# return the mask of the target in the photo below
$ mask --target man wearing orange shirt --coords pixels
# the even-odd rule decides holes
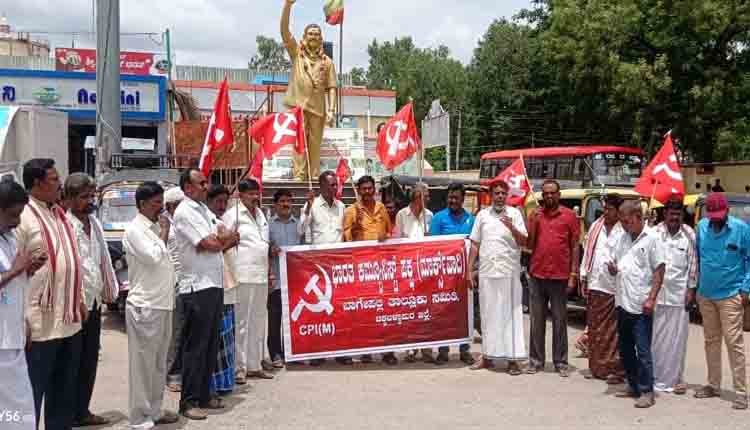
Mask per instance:
[[[375,200],[375,180],[370,176],[366,175],[359,178],[357,182],[357,189],[360,200],[345,210],[343,220],[343,242],[370,240],[383,241],[387,239],[392,227],[388,211],[382,203]],[[389,365],[397,364],[397,359],[393,353],[385,353],[382,360]],[[362,363],[369,363],[373,361],[371,354],[361,356]]]

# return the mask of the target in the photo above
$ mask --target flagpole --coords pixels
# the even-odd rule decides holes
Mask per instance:
[[[337,127],[341,127],[341,123],[343,119],[343,89],[344,85],[343,52],[343,24],[344,20],[342,19],[339,25],[340,26],[339,35],[339,68],[340,78],[339,87],[337,92],[338,100],[338,110]]]
[[[523,160],[523,153],[521,153],[520,156],[524,171],[524,177],[529,187],[530,192],[536,203],[537,207],[541,207],[539,201],[535,195],[533,186],[529,180],[525,165],[525,163]],[[524,200],[524,204],[525,206],[525,202]]]

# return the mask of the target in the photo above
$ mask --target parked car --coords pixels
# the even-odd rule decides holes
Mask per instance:
[[[124,312],[128,289],[127,263],[122,243],[124,232],[129,222],[133,220],[138,212],[135,203],[135,193],[139,185],[147,181],[156,181],[166,189],[176,186],[179,182],[179,172],[175,169],[127,169],[114,172],[106,176],[101,180],[98,195],[98,217],[102,224],[115,273],[119,284],[119,293],[116,303],[108,304],[108,310]]]

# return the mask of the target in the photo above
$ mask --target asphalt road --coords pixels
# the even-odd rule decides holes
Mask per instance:
[[[535,375],[510,376],[501,371],[471,371],[458,361],[454,349],[451,364],[444,366],[400,363],[393,368],[380,363],[344,367],[331,362],[319,368],[293,366],[276,374],[272,381],[252,381],[227,399],[229,407],[205,421],[190,422],[182,418],[178,424],[159,427],[166,429],[327,429],[461,429],[530,428],[579,429],[583,428],[614,429],[636,428],[721,429],[747,428],[750,412],[731,410],[731,380],[725,353],[723,398],[700,400],[692,398],[693,390],[705,381],[702,327],[691,325],[686,378],[692,389],[684,396],[669,394],[658,395],[655,407],[647,410],[635,410],[632,400],[614,398],[614,389],[599,381],[586,380],[579,371],[587,368],[587,360],[578,357],[574,342],[582,328],[579,320],[572,318],[569,330],[572,375],[564,380],[551,371],[549,363],[546,372]],[[127,429],[128,388],[127,340],[121,316],[110,314],[105,316],[102,353],[92,410],[113,419],[113,424],[99,428]],[[177,410],[178,394],[166,392],[165,408]],[[474,342],[472,351],[479,354],[481,345]]]

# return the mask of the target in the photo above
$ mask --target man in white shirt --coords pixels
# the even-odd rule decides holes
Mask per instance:
[[[174,225],[181,269],[179,281],[179,293],[184,304],[185,322],[182,332],[182,381],[180,407],[181,414],[189,419],[200,420],[208,417],[203,409],[222,409],[224,405],[220,398],[212,398],[210,390],[210,379],[215,369],[219,345],[219,329],[223,307],[223,263],[222,252],[230,244],[239,239],[237,232],[218,226],[216,218],[205,205],[208,183],[205,177],[198,169],[190,168],[181,173],[180,182],[185,198],[175,212]]]
[[[267,320],[267,313],[269,261],[269,226],[265,216],[260,208],[260,186],[254,179],[244,179],[238,185],[240,202],[223,216],[224,224],[230,229],[239,233],[239,244],[236,249],[229,249],[225,254],[228,261],[228,268],[237,283],[237,328],[236,332],[237,366],[236,378],[240,384],[248,377],[266,379],[272,379],[273,375],[264,371],[262,366]]]
[[[611,275],[617,276],[616,293],[616,305],[618,309],[618,329],[620,352],[628,383],[627,388],[616,393],[617,397],[637,398],[636,408],[650,408],[655,402],[653,390],[654,374],[651,349],[653,318],[654,311],[664,275],[666,259],[659,235],[653,230],[645,227],[640,201],[626,201],[620,207],[620,220],[625,231],[615,248],[614,260],[606,264]]]
[[[81,333],[82,337],[82,346],[78,374],[78,380],[74,410],[74,427],[103,425],[109,423],[108,419],[91,413],[89,408],[95,384],[101,344],[101,303],[113,303],[117,297],[119,286],[115,276],[101,225],[94,215],[95,209],[96,187],[94,179],[84,173],[72,173],[65,181],[64,192],[69,208],[67,217],[74,230],[78,245],[82,276],[83,298],[88,310],[88,319],[83,321]]]
[[[394,232],[393,238],[400,238],[421,239],[429,235],[429,229],[432,222],[433,214],[430,210],[425,207],[429,197],[429,192],[427,186],[423,183],[417,183],[412,191],[410,204],[406,207],[402,209],[396,214]],[[431,348],[425,348],[421,350],[423,359],[429,362],[433,361],[433,353]],[[407,352],[406,362],[416,362],[416,350],[411,350]],[[383,360],[395,364],[396,361],[393,352],[383,356]]]
[[[337,182],[334,172],[330,171],[324,171],[319,178],[320,195],[316,198],[314,192],[310,191],[307,196],[307,202],[302,210],[299,225],[300,236],[304,235],[306,243],[316,245],[322,244],[337,243],[342,241],[343,218],[346,205],[335,197]]]
[[[604,214],[590,226],[584,245],[584,252],[580,270],[582,291],[587,300],[587,321],[589,341],[588,355],[590,374],[585,376],[589,378],[606,379],[609,384],[621,384],[625,375],[618,352],[617,321],[617,314],[615,306],[616,278],[608,272],[606,263],[613,261],[612,248],[619,240],[624,231],[619,221],[619,208],[622,203],[622,198],[614,193],[606,196],[604,203]]]
[[[408,206],[400,210],[396,216],[396,234],[393,238],[400,238],[421,239],[428,235],[433,216],[433,213],[425,207],[426,203],[429,199],[429,192],[427,186],[422,183],[418,183],[414,188],[411,195],[411,201]]]
[[[697,284],[697,263],[695,233],[692,228],[682,223],[683,209],[683,200],[681,196],[675,196],[664,204],[665,220],[655,228],[665,248],[666,258],[666,266],[662,290],[658,297],[657,306],[654,313],[652,349],[654,366],[654,386],[657,391],[673,392],[677,394],[685,394],[688,389],[683,378],[689,330],[689,315],[687,307],[694,295]]]
[[[343,222],[345,206],[341,201],[336,199],[337,178],[333,171],[324,171],[319,177],[320,196],[316,197],[313,191],[308,192],[307,201],[301,212],[299,223],[299,233],[304,239],[306,244],[317,245],[342,242],[343,234]],[[340,357],[335,360],[340,363],[349,365],[353,363],[352,359],[347,357]],[[310,360],[310,366],[320,366],[324,361],[323,359]]]
[[[129,421],[132,429],[149,429],[157,425],[178,422],[178,416],[173,412],[161,410],[167,370],[167,355],[170,342],[168,340],[172,333],[172,311],[174,307],[174,288],[175,278],[174,269],[167,247],[167,241],[171,225],[166,216],[160,216],[163,206],[163,188],[155,182],[145,182],[136,189],[135,200],[139,212],[126,229],[123,241],[123,247],[128,265],[129,291],[126,306],[126,326],[128,338],[129,373]]]
[[[493,206],[485,209],[478,214],[469,238],[472,242],[468,267],[473,267],[479,256],[479,291],[481,312],[482,338],[482,357],[470,368],[476,370],[494,367],[494,360],[509,360],[508,373],[514,376],[521,375],[520,361],[527,358],[523,329],[522,294],[522,285],[520,279],[521,264],[520,266],[521,249],[527,238],[527,232],[522,215],[519,210],[505,204],[509,189],[508,184],[499,179],[492,184]],[[471,272],[467,270],[466,279],[470,288],[474,288],[474,280]]]
[[[29,285],[28,275],[34,273],[45,260],[32,258],[31,254],[17,250],[16,237],[13,230],[20,222],[20,216],[29,200],[22,186],[10,180],[3,180],[0,184],[0,382],[0,404],[3,410],[12,414],[9,422],[4,425],[20,430],[34,430],[36,426],[33,393],[28,371],[25,350],[31,340],[29,323],[24,317],[25,297]]]

